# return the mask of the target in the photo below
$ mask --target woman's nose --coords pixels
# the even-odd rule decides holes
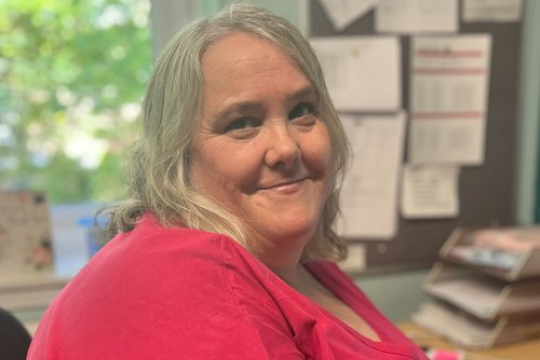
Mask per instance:
[[[288,168],[295,164],[300,156],[300,150],[298,140],[295,135],[287,125],[274,126],[267,139],[268,143],[265,159],[266,165],[272,168],[279,167]]]

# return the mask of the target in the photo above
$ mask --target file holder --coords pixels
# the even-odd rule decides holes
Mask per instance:
[[[540,277],[540,248],[536,248],[525,251],[519,252],[502,251],[498,249],[491,249],[488,247],[479,247],[475,245],[475,235],[478,230],[458,228],[453,231],[439,252],[440,258],[447,262],[462,265],[475,270],[497,277],[506,281],[515,281],[523,279],[528,279],[536,277]],[[531,228],[531,231],[539,232],[539,228]]]
[[[434,264],[424,284],[424,291],[432,298],[413,315],[414,322],[462,346],[472,348],[486,348],[501,344],[540,336],[540,227],[530,228],[483,229],[457,229],[453,231],[439,252],[440,260]]]
[[[457,307],[484,321],[493,321],[503,316],[510,316],[529,314],[533,315],[540,314],[540,280],[534,280],[515,282],[509,282],[462,267],[438,261],[433,267],[424,284],[424,291],[433,297]]]
[[[461,347],[473,349],[484,349],[503,344],[537,338],[540,336],[540,314],[523,316],[502,316],[491,322],[483,322],[458,308],[447,304],[442,304],[435,299],[422,305],[419,310],[413,316],[413,321],[417,324],[428,329],[433,332],[446,338],[451,342]]]

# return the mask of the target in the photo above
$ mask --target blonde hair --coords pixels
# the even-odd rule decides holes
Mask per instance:
[[[320,115],[328,127],[332,146],[334,167],[330,181],[330,190],[317,231],[303,253],[303,260],[325,259],[336,260],[346,257],[346,247],[334,230],[334,225],[339,209],[339,193],[343,176],[349,160],[350,148],[336,111],[329,97],[320,65],[308,42],[292,24],[282,18],[256,6],[235,4],[212,17],[199,19],[180,32],[169,42],[156,63],[143,104],[143,131],[131,154],[129,180],[131,197],[113,210],[112,229],[119,231],[128,231],[134,227],[142,213],[150,210],[163,226],[183,226],[227,235],[249,249],[253,249],[243,230],[242,221],[208,198],[197,192],[190,182],[190,143],[193,136],[194,126],[203,98],[204,86],[201,58],[206,50],[224,35],[239,31],[253,34],[272,43],[284,51],[298,66],[312,83],[319,97]]]

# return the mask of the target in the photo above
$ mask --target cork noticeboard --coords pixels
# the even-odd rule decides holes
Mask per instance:
[[[487,124],[485,146],[485,161],[481,166],[462,167],[459,183],[460,214],[454,219],[405,220],[400,216],[397,235],[389,241],[378,241],[374,239],[349,239],[354,243],[362,244],[365,248],[365,264],[367,272],[377,272],[430,267],[438,257],[439,250],[455,228],[469,227],[507,226],[515,224],[514,212],[514,176],[517,145],[520,65],[521,61],[522,21],[504,23],[459,23],[459,34],[489,34],[492,38],[491,68],[488,93]],[[363,16],[341,31],[336,31],[323,8],[318,1],[310,1],[309,11],[310,37],[340,37],[364,35],[378,35],[375,31],[375,15],[373,11]],[[411,35],[400,35],[399,39],[401,43],[402,89],[401,107],[407,112],[409,100],[409,67]]]

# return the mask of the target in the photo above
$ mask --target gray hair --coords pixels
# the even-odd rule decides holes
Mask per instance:
[[[155,65],[143,104],[143,132],[132,150],[128,177],[131,193],[130,199],[114,209],[111,230],[116,231],[128,231],[133,228],[141,215],[147,211],[151,212],[164,227],[183,226],[228,235],[252,251],[257,244],[250,244],[244,231],[242,221],[205,196],[197,192],[190,180],[190,144],[193,137],[194,125],[200,110],[204,94],[204,84],[201,60],[206,50],[222,37],[233,32],[244,32],[255,35],[275,45],[288,55],[311,82],[319,98],[320,113],[328,128],[331,140],[334,167],[330,181],[330,190],[317,231],[304,251],[303,260],[323,259],[338,260],[346,256],[346,247],[334,230],[334,225],[339,209],[339,192],[350,154],[349,144],[325,85],[321,67],[309,43],[294,26],[284,19],[256,6],[235,4],[230,6],[214,16],[197,20],[176,35],[167,45]]]

